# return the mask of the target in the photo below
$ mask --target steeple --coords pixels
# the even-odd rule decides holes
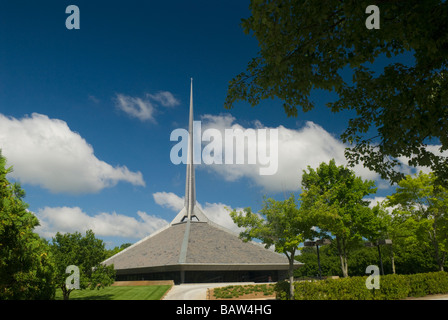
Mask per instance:
[[[194,151],[193,137],[194,137],[193,123],[194,119],[193,114],[193,80],[191,77],[190,92],[189,124],[188,147],[187,157],[186,172],[186,179],[185,192],[184,207],[179,213],[173,220],[171,224],[183,222],[188,221],[194,221],[207,222],[208,220],[204,213],[200,210],[196,203],[195,178],[194,163],[193,159]]]
[[[193,209],[196,203],[195,192],[195,176],[193,158],[194,151],[193,148],[193,79],[191,78],[190,96],[189,127],[188,150],[187,156],[186,177],[185,200],[184,205],[187,211],[187,217],[190,221],[193,214]]]

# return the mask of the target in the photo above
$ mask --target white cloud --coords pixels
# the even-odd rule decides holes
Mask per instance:
[[[115,213],[101,213],[91,216],[86,213],[79,207],[45,207],[34,214],[38,217],[40,224],[35,230],[39,235],[46,238],[53,237],[57,232],[66,233],[72,233],[77,231],[82,233],[90,229],[94,232],[96,236],[112,236],[134,238],[138,239],[146,236],[169,224],[166,220],[153,216],[141,211],[137,212],[138,218],[128,216]]]
[[[116,107],[129,115],[142,121],[150,121],[155,122],[154,115],[155,108],[150,101],[123,95],[124,94],[117,94],[116,99]]]
[[[184,199],[179,197],[173,193],[161,192],[157,192],[153,194],[153,197],[156,203],[161,206],[164,207],[171,209],[171,210],[179,212],[184,206]]]
[[[278,129],[278,169],[276,173],[272,175],[259,175],[260,164],[222,164],[202,165],[197,167],[205,168],[219,174],[225,179],[229,181],[234,181],[244,177],[248,178],[257,185],[261,186],[267,191],[279,192],[280,191],[295,191],[300,189],[302,173],[307,167],[316,168],[323,162],[328,162],[334,158],[338,166],[347,164],[344,154],[345,145],[340,141],[320,126],[310,121],[306,123],[304,127],[297,129],[290,129],[280,125],[276,128],[270,128],[264,127],[258,120],[254,124],[254,130],[263,129]],[[213,115],[206,115],[202,117],[202,132],[209,128],[216,129],[223,133],[225,129],[239,129],[244,130],[247,129],[235,122],[235,118],[229,115],[211,116]],[[375,180],[379,179],[379,175],[365,168],[361,165],[357,165],[353,170],[365,179]],[[257,144],[264,143],[257,140]]]
[[[234,210],[230,207],[222,203],[212,203],[206,202],[203,207],[200,203],[196,203],[199,207],[205,214],[209,219],[218,224],[226,228],[235,232],[239,232],[241,231],[233,221],[230,216],[228,210]],[[176,213],[180,212],[184,206],[184,198],[180,197],[175,194],[171,192],[158,192],[153,194],[154,199],[156,203],[162,206],[170,209]],[[243,210],[242,208],[236,208],[237,212]]]
[[[233,221],[229,213],[234,209],[238,212],[243,210],[243,208],[233,208],[225,204],[221,203],[213,203],[205,202],[205,206],[201,206],[201,208],[205,213],[209,219],[218,224],[224,227],[237,233],[241,232],[243,230],[237,226]]]
[[[180,103],[170,92],[166,91],[161,91],[156,94],[147,94],[148,97],[153,100],[160,103],[162,106],[167,107],[173,107],[179,105]]]
[[[124,112],[130,116],[138,119],[141,121],[146,121],[155,122],[155,118],[154,116],[157,110],[158,104],[159,104],[165,107],[173,107],[180,104],[180,103],[170,92],[166,91],[161,91],[155,94],[145,94],[146,98],[127,96],[123,94],[117,94],[115,100],[115,104],[118,109]]]
[[[132,217],[114,212],[110,213],[103,212],[91,215],[85,212],[79,207],[67,207],[45,207],[38,210],[35,214],[39,220],[40,224],[35,230],[40,236],[47,238],[54,237],[56,232],[65,233],[84,232],[90,229],[94,232],[96,236],[103,237],[112,236],[139,239],[143,238],[168,225],[169,221],[141,211],[137,212],[138,217]],[[210,203],[206,202],[205,206],[198,205],[210,220],[235,232],[241,231],[233,222],[226,208],[232,209],[224,204],[220,203]],[[158,192],[153,194],[156,203],[171,210],[176,214],[183,208],[184,203],[184,199],[172,193],[164,192]],[[242,208],[237,208],[237,210],[242,210]]]
[[[34,113],[29,117],[17,119],[0,115],[0,148],[7,159],[9,165],[13,165],[14,169],[12,176],[23,183],[38,185],[55,193],[71,193],[76,194],[97,192],[107,187],[111,187],[122,181],[138,186],[145,186],[141,172],[132,172],[125,166],[113,166],[95,157],[93,148],[77,133],[72,131],[64,120],[52,119],[45,115]]]

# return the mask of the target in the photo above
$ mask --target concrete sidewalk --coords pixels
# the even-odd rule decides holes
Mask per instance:
[[[404,300],[448,300],[448,294],[435,294],[433,295],[429,295],[421,297],[409,297]]]

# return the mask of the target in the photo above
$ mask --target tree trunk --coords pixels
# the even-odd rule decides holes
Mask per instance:
[[[65,287],[65,283],[62,287],[61,285],[62,295],[63,293],[63,298],[64,300],[68,300],[69,298],[66,286]]]
[[[287,255],[289,262],[289,269],[288,271],[289,275],[290,293],[290,300],[294,300],[294,256],[295,252],[293,251],[290,256]]]
[[[433,230],[429,232],[430,239],[432,240],[434,249],[434,256],[439,268],[439,271],[444,271],[442,259],[440,257],[439,248],[437,240],[436,229],[436,224],[434,221],[433,226]]]
[[[445,262],[446,254],[446,252],[444,252],[441,260],[441,270],[439,271],[444,271],[444,266],[443,266]]]
[[[343,240],[341,245],[341,240],[337,237],[336,237],[338,253],[339,253],[340,260],[343,277],[348,277],[348,271],[347,258],[344,243],[344,241]]]
[[[393,250],[393,246],[392,243],[390,247],[391,253],[391,257],[390,255],[391,260],[392,270],[393,274],[397,273],[395,271],[394,256]]]
[[[72,291],[71,289],[67,289],[66,285],[65,284],[62,286],[61,287],[63,295],[63,299],[65,300],[69,300],[69,296],[71,291]]]

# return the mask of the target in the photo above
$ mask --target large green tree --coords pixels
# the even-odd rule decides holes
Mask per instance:
[[[62,234],[58,232],[52,240],[51,248],[56,266],[56,285],[62,290],[64,299],[68,301],[70,293],[76,288],[71,288],[66,285],[66,281],[70,274],[66,273],[67,267],[72,266],[76,266],[79,270],[79,289],[84,289],[88,288],[93,289],[98,289],[109,285],[114,282],[115,272],[113,266],[105,266],[100,263],[105,260],[106,254],[105,246],[102,240],[96,238],[92,230],[87,230],[84,237],[79,232]]]
[[[310,221],[319,229],[323,236],[334,239],[339,255],[342,273],[344,277],[348,277],[348,255],[351,248],[358,246],[363,237],[375,235],[375,230],[380,229],[379,221],[375,216],[375,211],[368,207],[369,202],[363,198],[376,192],[373,181],[365,181],[361,178],[356,176],[353,171],[343,166],[336,166],[335,161],[331,160],[328,164],[322,162],[317,169],[308,167],[308,171],[304,171],[302,178],[301,209],[305,215],[305,220]]]
[[[38,219],[28,209],[28,204],[23,201],[25,193],[18,183],[10,183],[6,175],[12,172],[12,167],[6,168],[6,160],[0,153],[0,300],[13,299],[51,299],[55,296],[54,283],[54,267],[48,245],[32,230],[39,225]]]
[[[255,107],[262,99],[279,98],[284,102],[284,109],[288,116],[297,116],[299,108],[306,112],[316,107],[310,96],[316,89],[336,92],[337,99],[326,105],[333,111],[352,110],[357,114],[349,120],[346,131],[341,136],[343,141],[352,145],[345,151],[351,165],[361,162],[369,168],[381,174],[383,178],[398,182],[403,176],[398,167],[401,159],[409,159],[409,165],[429,166],[444,180],[448,179],[448,158],[439,153],[448,149],[448,22],[448,2],[443,0],[351,1],[330,0],[323,2],[319,0],[300,1],[292,0],[250,0],[251,16],[242,21],[243,30],[257,38],[259,45],[259,53],[248,65],[247,69],[230,81],[225,107],[231,109],[236,101],[245,100]],[[366,7],[375,3],[380,10],[380,29],[366,29]],[[407,63],[399,63],[395,56],[407,55]],[[428,147],[429,142],[442,147]]]
[[[438,266],[434,258],[432,246],[428,239],[428,237],[422,234],[419,222],[411,216],[399,214],[398,212],[393,212],[390,228],[391,226],[391,233],[390,237],[393,241],[392,245],[393,249],[394,261],[396,272],[400,274],[408,274],[430,272],[437,270]]]
[[[271,198],[264,200],[263,207],[260,211],[259,214],[252,212],[251,208],[247,208],[242,212],[238,212],[234,209],[230,214],[231,217],[236,224],[245,229],[240,233],[240,237],[245,241],[249,241],[253,239],[259,239],[268,248],[274,244],[276,252],[285,254],[289,262],[290,298],[293,299],[294,295],[294,288],[293,284],[294,278],[294,264],[296,255],[298,252],[300,243],[309,237],[310,228],[308,228],[301,216],[295,197],[292,194],[289,198],[283,201],[278,201]]]
[[[421,243],[428,242],[432,248],[433,255],[440,271],[444,271],[444,265],[448,251],[448,189],[439,184],[435,175],[431,173],[427,175],[421,172],[414,177],[409,175],[399,183],[395,193],[387,197],[388,205],[395,208],[394,214],[403,218],[416,225],[416,236]]]

